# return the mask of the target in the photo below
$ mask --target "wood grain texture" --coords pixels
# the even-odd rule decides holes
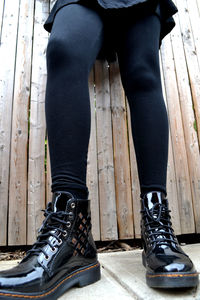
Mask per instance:
[[[181,227],[182,233],[191,233],[195,230],[192,200],[191,190],[187,157],[184,134],[179,98],[176,76],[170,36],[168,36],[163,43],[164,47],[162,47],[161,51],[165,84],[166,89],[168,112],[169,110],[169,124],[171,128],[171,132],[172,144],[176,174],[176,180],[180,213]]]
[[[112,126],[111,115],[110,92],[107,64],[106,62],[102,63],[97,60],[95,67],[95,76],[96,98],[97,129],[97,144],[98,166],[99,189],[100,205],[101,240],[113,240],[118,239],[116,207],[115,183],[114,170],[113,147]]]
[[[171,211],[172,222],[175,233],[175,234],[180,235],[181,233],[181,228],[180,217],[179,206],[177,190],[176,181],[176,177],[174,159],[172,145],[172,141],[171,128],[169,125],[169,142],[168,153],[167,174],[167,198],[169,203],[169,207]],[[160,64],[161,78],[162,84],[163,98],[164,96],[165,105],[167,110],[168,118],[169,120],[169,110],[168,112],[166,93],[164,78],[162,62],[161,57],[159,54]],[[170,40],[167,41],[170,42]]]
[[[118,63],[116,62],[111,64],[109,69],[110,71],[110,89],[111,101],[112,119],[113,141],[114,162],[115,178],[115,190],[116,198],[117,214],[119,237],[121,239],[129,239],[134,237],[133,224],[133,214],[132,201],[131,188],[130,167],[128,146],[127,125],[126,106],[125,101],[125,97],[120,77]]]
[[[200,158],[198,138],[197,132],[195,126],[196,121],[195,116],[193,105],[192,91],[188,74],[187,70],[187,66],[184,49],[182,41],[178,24],[171,35],[171,36],[174,59],[176,71],[180,105],[181,113],[183,120],[183,125],[188,165],[192,196],[192,200],[195,220],[196,230],[199,234],[200,226],[200,183]],[[176,21],[178,22],[178,15]],[[195,2],[192,0],[191,3]]]
[[[13,102],[14,83],[16,46],[18,24],[19,2],[16,0],[15,2],[7,0],[4,7],[4,17],[1,35],[0,58],[0,130],[0,226],[1,230],[0,239],[0,244],[5,245],[9,242],[7,241],[8,225],[7,219],[8,213],[8,205],[9,197],[16,197],[13,193],[18,188],[17,181],[15,178],[16,184],[13,181],[13,187],[11,191],[9,191],[11,176],[15,175],[10,173],[10,164],[14,164],[13,168],[17,173],[20,166],[17,161],[12,161],[10,156],[12,124]],[[25,242],[25,232],[23,231],[21,236],[19,229],[26,216],[21,216],[18,210],[15,215],[13,213],[13,226],[18,232],[17,238],[19,243]]]
[[[43,221],[43,215],[41,211],[52,198],[51,187],[51,171],[45,116],[46,64],[46,51],[49,35],[43,26],[56,0],[2,0],[0,4],[0,188],[0,245],[19,245],[32,244],[35,240],[37,231]],[[91,111],[91,132],[88,152],[87,183],[91,202],[92,220],[92,230],[95,240],[110,240],[140,238],[140,190],[136,158],[132,136],[130,113],[128,102],[121,84],[119,70],[117,62],[108,65],[106,61],[96,61],[93,69],[90,74],[89,83]],[[162,84],[164,99],[169,119],[169,146],[167,172],[167,195],[171,212],[173,225],[176,234],[200,233],[200,86],[200,0],[173,0],[180,12],[174,15],[176,25],[172,32],[163,39],[160,54],[160,61]],[[46,173],[45,170],[45,148],[46,150]],[[45,138],[47,138],[47,144],[45,147]]]
[[[133,210],[134,230],[134,234],[135,238],[140,238],[141,236],[140,225],[140,221],[141,217],[140,212],[141,207],[140,206],[140,187],[139,183],[138,172],[136,156],[135,151],[133,138],[132,134],[131,121],[130,109],[127,98],[126,99],[127,120],[128,128],[128,133],[130,158],[130,162],[131,182],[132,202]]]
[[[179,18],[180,30],[182,37],[183,47],[184,45],[185,58],[187,65],[187,69],[190,83],[193,100],[194,109],[195,113],[196,123],[198,133],[199,141],[200,143],[200,100],[199,102],[200,96],[200,65],[197,56],[196,47],[192,29],[191,24],[187,2],[186,0],[181,1],[177,0],[176,3],[179,7]],[[195,31],[195,37],[196,35],[196,29]]]
[[[89,191],[89,195],[91,211],[92,229],[93,236],[95,240],[100,240],[100,217],[99,198],[98,175],[97,151],[97,139],[96,116],[96,97],[95,93],[94,74],[94,67],[91,71],[89,79],[90,104],[91,112],[91,123],[90,138],[88,150],[87,171],[87,184]]]
[[[49,9],[48,3],[44,1],[36,0],[35,5],[34,31],[33,40],[34,47],[33,51],[32,64],[31,89],[30,108],[30,124],[29,147],[28,183],[28,207],[27,216],[28,220],[27,244],[31,244],[35,241],[39,227],[40,227],[44,216],[40,210],[45,208],[45,149],[46,122],[45,121],[45,102],[46,72],[46,51],[48,34],[43,32],[43,24],[47,17]]]
[[[10,183],[9,212],[9,245],[26,244],[26,230],[27,218],[26,214],[27,204],[27,167],[28,155],[27,151],[28,141],[29,104],[30,96],[31,65],[28,58],[32,57],[32,43],[33,25],[34,5],[34,1],[21,0],[20,5],[20,10],[18,30],[17,49],[16,53],[15,84],[14,90],[12,131],[11,152]]]

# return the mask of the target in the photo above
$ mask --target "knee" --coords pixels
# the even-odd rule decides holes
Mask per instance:
[[[47,68],[48,70],[52,70],[56,69],[57,70],[60,68],[66,67],[66,72],[68,68],[74,68],[78,67],[80,69],[84,70],[84,66],[86,66],[87,62],[83,52],[81,52],[78,46],[79,45],[73,45],[73,41],[62,38],[56,37],[50,37],[47,46],[46,56],[47,62]]]
[[[126,73],[122,75],[122,82],[125,90],[127,94],[146,93],[147,91],[147,93],[155,91],[161,90],[161,86],[160,71],[159,66],[153,65],[154,66],[149,66],[151,65],[139,62],[135,64],[133,68],[129,68],[127,72]]]

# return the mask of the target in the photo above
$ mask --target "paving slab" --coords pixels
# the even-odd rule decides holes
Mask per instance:
[[[73,299],[80,300],[78,299],[92,300],[96,299],[105,300],[111,300],[111,297],[117,300],[144,300],[155,300],[157,299],[162,300],[166,299],[177,300],[200,300],[200,284],[197,288],[183,289],[178,290],[176,289],[169,290],[161,289],[154,289],[150,288],[146,285],[145,276],[146,271],[142,264],[141,254],[143,250],[134,250],[132,251],[101,253],[99,255],[99,260],[101,264],[101,280],[91,285],[81,288],[73,287],[61,297],[58,299],[61,300]],[[198,272],[200,272],[200,244],[194,244],[190,245],[182,246],[185,252],[190,256],[194,263]],[[16,265],[21,260],[15,260],[11,261],[0,261],[0,270],[3,270],[11,268]]]
[[[141,256],[142,250],[137,250],[135,251],[131,251],[111,253],[105,253],[100,255],[100,261],[103,268],[108,271],[109,274],[134,297],[137,299],[154,300],[158,299],[161,300],[167,299],[180,300],[192,300],[190,299],[200,300],[200,285],[198,288],[182,289],[156,289],[150,288],[146,285],[146,281],[145,276],[146,270],[143,266]],[[200,272],[200,244],[195,244],[191,245],[182,246],[183,250],[188,254],[193,261],[198,272]]]
[[[69,299],[76,300],[92,300],[96,299],[101,300],[111,300],[114,295],[115,300],[136,300],[136,298],[132,296],[132,292],[131,294],[103,268],[101,268],[101,280],[95,283],[82,288],[76,287],[74,287],[67,291],[63,296],[58,299],[61,300],[65,300]],[[13,267],[17,265],[20,260],[14,260],[10,261],[4,261],[0,262],[0,270],[5,270]]]
[[[87,286],[83,288],[72,288],[61,297],[60,296],[59,300],[65,300],[70,299],[81,300],[85,299],[86,300],[102,300],[113,300],[111,299],[120,300],[130,300],[137,299],[131,294],[117,281],[105,270],[102,267],[101,276],[101,280],[93,284]]]

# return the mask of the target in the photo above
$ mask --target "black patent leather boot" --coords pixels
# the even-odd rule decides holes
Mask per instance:
[[[144,248],[142,254],[143,264],[146,268],[146,281],[148,286],[155,288],[173,288],[194,287],[198,285],[198,274],[192,262],[186,253],[181,248],[171,226],[172,225],[171,220],[170,211],[168,208],[168,201],[164,193],[157,191],[153,191],[145,194],[141,199],[141,212],[142,216],[141,221],[141,232],[143,247]]]
[[[26,255],[18,265],[11,269],[0,272],[0,299],[57,299],[71,287],[76,286],[82,287],[95,282],[100,279],[100,265],[97,259],[97,253],[94,241],[91,233],[90,200],[73,198],[72,194],[68,192],[61,191],[53,193],[52,202],[47,203],[47,207],[44,211],[45,218],[41,227],[36,241],[30,250],[27,251]]]

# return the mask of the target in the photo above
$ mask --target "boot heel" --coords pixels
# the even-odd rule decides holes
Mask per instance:
[[[79,287],[83,287],[96,282],[97,281],[101,279],[100,266],[100,264],[99,263],[96,267],[92,267],[92,268],[85,271],[80,274],[80,276],[78,284]]]

